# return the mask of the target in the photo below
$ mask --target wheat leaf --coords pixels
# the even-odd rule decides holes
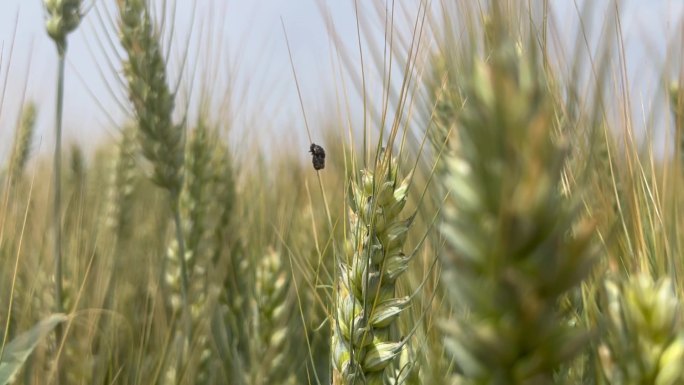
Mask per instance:
[[[61,314],[54,314],[39,322],[29,330],[21,334],[5,346],[0,361],[0,385],[4,385],[9,383],[20,369],[28,357],[32,352],[40,341],[52,331],[58,324],[67,320],[68,316]]]

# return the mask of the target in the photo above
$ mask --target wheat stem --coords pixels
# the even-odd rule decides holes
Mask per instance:
[[[56,108],[56,115],[55,120],[56,124],[53,166],[54,167],[53,210],[54,255],[56,310],[59,314],[63,311],[62,306],[62,242],[61,219],[61,145],[64,84],[65,51],[61,50],[59,54]],[[58,339],[61,339],[62,327],[57,327]]]

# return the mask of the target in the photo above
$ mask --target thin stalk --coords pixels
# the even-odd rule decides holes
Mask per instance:
[[[58,52],[58,77],[57,90],[56,113],[56,127],[54,157],[53,163],[54,173],[53,230],[54,234],[55,292],[56,309],[57,313],[63,313],[62,248],[61,211],[61,147],[62,125],[65,67],[66,45],[57,44]],[[62,325],[58,324],[55,328],[55,335],[58,346],[61,346],[64,335]],[[65,383],[62,377],[63,372],[61,370],[57,377],[57,384]]]
[[[63,312],[62,241],[61,220],[61,143],[65,68],[65,61],[67,46],[67,35],[77,29],[83,15],[81,8],[82,0],[44,0],[43,3],[46,17],[45,24],[47,34],[55,42],[58,55],[58,73],[57,86],[55,147],[54,154],[54,187],[53,217],[54,247],[54,273],[56,310],[59,314]],[[61,351],[63,345],[64,331],[59,323],[55,329],[56,339]],[[55,381],[59,383],[65,383],[63,376],[65,372],[60,370]],[[59,361],[54,368],[60,368]],[[60,353],[58,352],[58,361]]]
[[[54,242],[55,282],[55,291],[57,312],[62,312],[62,255],[61,251],[62,247],[61,216],[61,146],[62,124],[64,86],[65,56],[66,48],[59,48],[58,67],[57,102],[56,103],[56,130],[54,156],[54,185],[53,220]],[[61,327],[57,327],[58,335],[59,340],[61,337]]]

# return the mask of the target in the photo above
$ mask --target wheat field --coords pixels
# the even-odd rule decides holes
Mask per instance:
[[[352,39],[340,33],[326,2],[318,1],[319,17],[328,29],[331,52],[322,72],[327,95],[316,103],[302,95],[296,51],[292,51],[285,22],[280,30],[290,61],[271,64],[287,68],[303,122],[290,128],[305,140],[288,140],[258,125],[237,131],[235,103],[247,95],[211,76],[223,56],[209,26],[186,39],[174,37],[173,3],[142,0],[43,0],[45,39],[55,45],[54,115],[49,121],[55,140],[36,152],[36,120],[45,106],[28,98],[22,101],[15,125],[1,127],[14,138],[0,158],[0,384],[125,384],[544,385],[549,384],[684,385],[684,140],[684,78],[681,64],[684,24],[679,19],[663,64],[652,64],[659,77],[651,100],[636,107],[627,63],[620,0],[604,6],[576,5],[577,20],[601,19],[594,32],[585,24],[568,33],[550,1],[350,1],[357,27]],[[93,50],[109,50],[107,70],[116,76],[108,95],[127,116],[112,125],[113,136],[93,147],[63,141],[64,101],[70,99],[69,37],[83,32],[85,22],[103,27]]]

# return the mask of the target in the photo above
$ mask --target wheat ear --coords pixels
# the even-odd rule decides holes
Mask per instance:
[[[170,193],[171,207],[175,225],[175,232],[179,256],[185,256],[185,243],[180,213],[180,195],[183,182],[182,168],[184,160],[184,131],[182,125],[174,123],[172,117],[175,101],[167,83],[166,69],[158,32],[154,30],[148,5],[145,0],[118,0],[119,16],[120,40],[129,58],[124,64],[124,72],[128,85],[129,98],[133,105],[137,119],[140,142],[143,154],[154,165],[154,174],[152,180]],[[182,305],[185,310],[186,329],[191,330],[187,296],[188,286],[188,274],[185,258],[180,257]]]
[[[32,141],[35,128],[35,123],[37,112],[35,103],[27,103],[22,110],[21,116],[14,140],[9,166],[9,176],[13,182],[17,182],[23,174],[30,155]]]
[[[385,379],[385,368],[400,354],[403,344],[394,328],[396,319],[409,303],[409,297],[397,297],[395,291],[395,281],[408,267],[409,258],[401,251],[412,219],[401,219],[400,215],[406,203],[409,177],[400,182],[397,178],[397,162],[382,154],[374,170],[362,170],[359,180],[352,182],[349,212],[349,236],[346,243],[344,260],[340,261],[340,273],[336,285],[335,314],[332,339],[332,358],[334,383],[339,385],[364,384],[382,384]]]
[[[281,254],[270,248],[256,267],[254,301],[255,311],[254,336],[252,340],[253,358],[252,379],[251,383],[255,385],[271,384],[276,382],[286,384],[295,383],[292,373],[288,371],[288,338],[292,333],[288,324],[293,303],[289,294],[290,276],[283,263]]]
[[[605,283],[605,302],[606,316],[601,318],[605,322],[602,341],[598,350],[600,361],[607,383],[611,385],[649,383],[661,385],[672,385],[684,383],[684,369],[681,364],[684,359],[684,332],[682,332],[682,302],[676,295],[670,279],[666,278],[654,282],[652,278],[644,273],[621,281],[609,278]]]
[[[590,244],[593,226],[579,223],[578,210],[560,191],[561,180],[568,152],[561,139],[554,136],[554,113],[533,51],[524,52],[509,38],[511,34],[498,6],[493,6],[494,15],[486,26],[487,60],[474,57],[469,76],[462,80],[465,104],[458,115],[459,146],[457,152],[444,154],[445,174],[440,183],[449,194],[443,209],[441,231],[448,247],[441,255],[444,268],[443,285],[458,314],[442,323],[447,345],[467,384],[553,384],[555,370],[575,356],[586,341],[586,333],[566,323],[557,307],[559,299],[587,276],[593,261]]]

